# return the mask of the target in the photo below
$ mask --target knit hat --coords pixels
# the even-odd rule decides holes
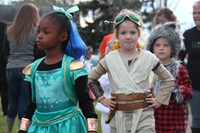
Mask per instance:
[[[153,54],[153,46],[156,40],[161,37],[164,38],[168,39],[170,44],[171,44],[172,50],[171,57],[176,57],[178,53],[181,48],[181,38],[178,32],[176,32],[174,28],[169,25],[158,25],[151,33],[147,41],[146,49],[152,52]]]

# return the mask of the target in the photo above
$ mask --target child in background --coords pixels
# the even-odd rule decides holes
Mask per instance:
[[[106,120],[108,116],[108,114],[110,110],[110,109],[106,107],[102,104],[99,102],[98,101],[95,108],[99,111],[101,112],[101,123],[102,133],[110,133],[110,125],[105,123]],[[103,95],[108,98],[112,97],[111,96],[111,87],[108,77],[107,73],[103,75],[99,78],[98,82],[99,81],[104,92],[104,94]]]
[[[99,102],[98,101],[95,108],[99,111],[101,112],[101,121],[102,133],[110,133],[110,125],[105,123],[106,120],[108,116],[108,114],[110,110],[110,109],[106,107]],[[109,81],[107,72],[106,74],[102,75],[99,79],[98,82],[99,80],[102,90],[103,88],[104,93],[104,97],[110,98],[111,96],[111,92],[112,88]],[[119,49],[120,45],[117,39],[112,39],[114,40],[110,40],[107,45],[106,50],[106,55],[111,51]]]
[[[188,73],[186,68],[178,62],[177,58],[177,54],[181,47],[181,39],[178,32],[176,32],[173,28],[168,25],[161,25],[157,27],[152,31],[147,43],[147,49],[151,51],[153,53],[159,58],[161,62],[170,72],[176,80],[173,89],[169,104],[168,106],[164,105],[161,105],[157,110],[156,108],[154,113],[155,119],[155,125],[156,133],[170,133],[174,132],[179,133],[186,133],[186,101],[190,100],[192,97],[192,90],[191,81],[189,78]],[[154,96],[157,97],[158,93],[161,88],[162,82],[159,77],[155,77],[153,81],[153,88],[152,86]]]
[[[88,72],[89,73],[90,73],[93,67],[93,65],[90,60],[93,53],[93,48],[91,46],[87,46],[87,53],[85,57],[84,66]],[[91,90],[89,88],[89,94],[90,96],[94,101],[95,97]]]
[[[97,101],[110,109],[109,115],[106,121],[108,124],[110,120],[111,131],[109,132],[114,133],[155,133],[154,124],[153,108],[158,108],[161,104],[168,105],[171,94],[171,89],[174,84],[174,79],[164,66],[160,64],[159,60],[155,55],[150,52],[143,49],[136,48],[140,34],[141,26],[141,19],[137,13],[129,10],[124,9],[117,15],[114,21],[114,33],[120,44],[120,49],[112,51],[104,57],[92,71],[88,77],[89,81],[89,85],[97,99]],[[153,71],[162,79],[163,83],[160,91],[155,100],[153,97],[148,91],[150,87],[148,77],[151,71]],[[106,73],[107,73],[112,88],[111,92],[112,94],[111,98],[104,97],[104,93],[98,81],[99,78]]]
[[[65,11],[63,8],[53,6],[54,11],[44,15],[40,21],[38,29],[37,42],[38,48],[46,51],[46,57],[38,59],[31,65],[26,67],[23,72],[27,75],[25,80],[31,83],[31,100],[21,121],[19,133],[64,133],[68,132],[75,133],[97,133],[97,115],[94,110],[93,104],[93,100],[89,96],[89,91],[87,85],[87,78],[88,72],[85,70],[83,62],[79,60],[86,54],[87,48],[85,44],[80,37],[73,22],[71,13],[78,10],[77,6],[71,8]],[[76,105],[79,104],[79,107]]]
[[[87,53],[85,57],[84,65],[87,71],[90,73],[91,69],[92,71],[93,65],[90,61],[91,57],[93,53],[93,48],[91,46],[87,46]]]
[[[104,58],[106,50],[107,45],[109,41],[114,39],[114,34],[112,33],[109,34],[104,36],[101,43],[99,47],[99,53],[100,53],[99,57],[99,61],[103,58]]]

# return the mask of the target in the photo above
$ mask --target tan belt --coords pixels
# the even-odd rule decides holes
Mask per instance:
[[[138,109],[147,107],[149,105],[146,102],[145,98],[148,97],[146,96],[152,92],[146,91],[148,92],[142,93],[133,93],[128,95],[122,94],[112,94],[112,96],[116,97],[116,100],[119,101],[133,101],[133,103],[127,103],[121,104],[119,103],[115,106],[117,106],[116,109],[116,110],[125,111],[137,110]],[[142,101],[137,101],[139,100],[144,100]]]
[[[146,99],[147,95],[151,93],[150,91],[146,91],[145,93],[133,93],[128,95],[122,94],[112,94],[112,96],[116,97],[116,100],[119,101],[134,101],[131,103],[127,103],[121,104],[117,103],[114,109],[115,110],[110,110],[109,115],[108,113],[108,117],[105,122],[106,124],[110,123],[110,121],[114,116],[116,112],[116,111],[120,110],[118,111],[131,111],[147,107],[149,105],[146,102],[145,97]],[[139,100],[144,100],[142,101],[137,101]]]
[[[144,101],[142,102],[129,103],[123,104],[117,104],[116,110],[123,111],[130,111],[139,109],[147,107],[149,105]]]
[[[116,97],[116,100],[125,100],[123,101],[129,100],[127,101],[131,100],[130,101],[140,100],[144,100],[147,94],[145,93],[133,93],[128,95],[120,93],[118,94],[112,94],[112,96]]]

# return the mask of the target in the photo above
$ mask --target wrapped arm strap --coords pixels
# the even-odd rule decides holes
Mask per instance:
[[[99,81],[95,80],[93,80],[89,82],[89,86],[92,91],[97,99],[97,101],[99,101],[103,99],[104,98],[103,94],[104,92],[100,85]]]

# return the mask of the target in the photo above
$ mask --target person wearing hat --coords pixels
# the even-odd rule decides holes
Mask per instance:
[[[174,83],[174,79],[168,70],[162,65],[157,57],[149,51],[136,47],[138,40],[140,36],[141,23],[141,19],[137,13],[127,9],[123,9],[116,17],[114,21],[114,32],[116,39],[118,39],[120,45],[120,49],[109,52],[97,65],[91,72],[88,77],[88,81],[89,85],[98,101],[99,102],[110,109],[110,110],[106,123],[110,124],[111,128],[110,133],[155,133],[153,112],[154,108],[158,108],[161,104],[168,105],[171,94],[171,90]],[[163,82],[159,93],[155,99],[149,91],[150,86],[149,82],[148,77],[152,70]],[[99,83],[98,80],[104,73],[107,73],[111,86],[111,91],[112,95],[110,99],[104,96],[104,92]]]
[[[168,69],[173,76],[175,80],[175,85],[171,88],[173,88],[172,94],[170,98],[170,101],[168,106],[164,105],[161,105],[157,110],[156,108],[154,114],[155,118],[155,125],[156,133],[170,133],[174,132],[181,133],[186,133],[186,101],[190,100],[192,97],[192,88],[191,81],[188,75],[187,69],[177,61],[177,54],[181,47],[181,39],[179,33],[174,30],[170,25],[160,25],[155,28],[151,33],[151,34],[148,39],[147,44],[147,49],[151,51],[153,53],[159,58],[161,63]],[[153,94],[155,97],[157,96],[159,91],[162,84],[162,82],[159,77],[155,76],[152,84],[152,88]]]

